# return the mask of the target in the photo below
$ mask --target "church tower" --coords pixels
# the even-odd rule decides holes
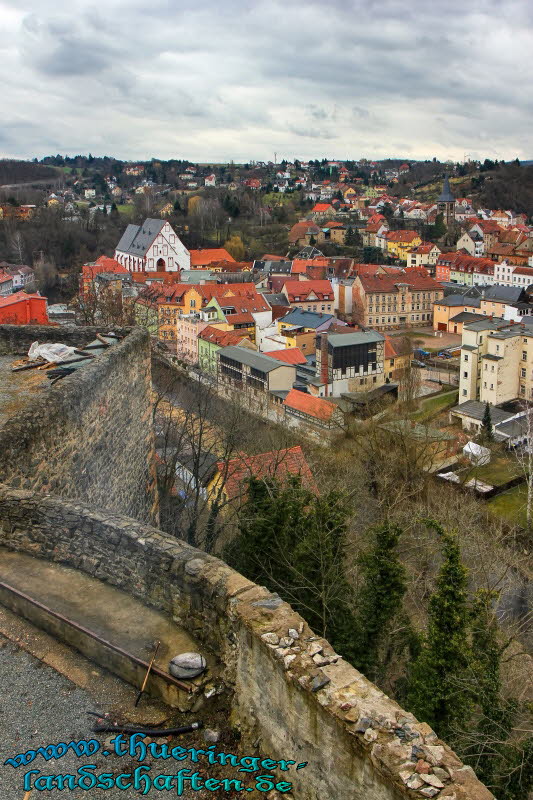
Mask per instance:
[[[450,188],[448,176],[445,176],[442,191],[437,200],[437,214],[442,214],[444,224],[449,228],[455,221],[455,199]]]

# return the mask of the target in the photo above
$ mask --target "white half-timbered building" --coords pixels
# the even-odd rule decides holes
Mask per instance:
[[[130,271],[141,272],[173,272],[190,269],[190,254],[167,220],[147,218],[140,226],[129,224],[121,238],[115,250],[115,259],[122,265]]]

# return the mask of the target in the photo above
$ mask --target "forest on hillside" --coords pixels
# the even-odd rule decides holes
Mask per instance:
[[[28,183],[39,180],[56,180],[58,176],[58,172],[54,169],[50,167],[28,161],[6,160],[0,160],[0,184]]]

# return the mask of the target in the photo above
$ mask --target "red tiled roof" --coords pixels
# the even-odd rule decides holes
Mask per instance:
[[[284,261],[286,260],[284,256],[275,255],[271,254],[264,254],[260,260],[265,261]]]
[[[284,363],[296,365],[297,364],[306,364],[307,360],[301,350],[297,346],[292,348],[286,348],[281,350],[266,352],[264,354]]]
[[[305,301],[311,293],[315,294],[319,300],[329,299],[333,300],[334,296],[333,289],[330,281],[326,280],[311,280],[297,281],[289,280],[284,282],[284,290],[290,302],[294,302]]]
[[[286,397],[283,405],[323,421],[329,421],[336,407],[333,403],[321,398],[312,396],[296,389],[291,389]]]
[[[13,277],[5,272],[0,272],[0,283],[3,283],[8,281],[12,281]]]
[[[332,210],[332,205],[329,203],[316,203],[312,210],[312,213],[323,213]]]
[[[235,260],[225,248],[205,248],[205,249],[190,250],[190,259],[191,268],[203,266],[207,266],[214,262],[226,261],[229,262],[234,262]]]
[[[234,499],[241,496],[247,480],[251,477],[259,479],[275,479],[283,483],[290,476],[300,476],[304,487],[318,494],[318,489],[309,466],[300,446],[251,456],[244,454],[230,460],[226,463],[222,462],[217,463],[217,471],[224,480],[224,488],[229,499]]]
[[[93,263],[89,263],[82,266],[82,274],[84,278],[93,279],[97,274],[104,273],[129,274],[129,271],[116,260],[106,256],[101,256]]]
[[[5,297],[0,297],[0,307],[3,307],[29,299],[37,299],[42,300],[45,304],[47,299],[37,293],[29,294],[21,290]]]
[[[393,242],[404,242],[408,243],[413,241],[414,239],[419,238],[419,234],[415,231],[405,230],[398,230],[396,231],[390,231],[385,234],[387,240]]]
[[[436,245],[430,242],[426,243],[423,243],[417,247],[412,250],[411,249],[411,253],[419,253],[417,254],[429,253]]]
[[[398,284],[408,284],[413,291],[423,290],[436,290],[442,288],[440,283],[439,283],[429,276],[426,270],[413,269],[411,270],[406,270],[395,275],[378,273],[371,275],[362,273],[357,276],[362,285],[365,293],[394,292],[398,291]]]
[[[234,331],[226,331],[220,330],[212,326],[206,326],[200,333],[198,337],[206,341],[217,344],[221,347],[225,347],[231,345],[238,345],[244,338],[248,338],[245,334]]]

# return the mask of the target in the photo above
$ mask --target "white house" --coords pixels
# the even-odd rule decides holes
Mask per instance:
[[[96,195],[96,190],[93,188],[86,188],[84,191],[84,195],[86,199],[94,198]]]
[[[140,227],[129,223],[116,248],[114,257],[118,262],[129,270],[147,272],[156,271],[161,272],[165,271],[174,272],[185,269],[190,269],[190,254],[167,220],[147,218]]]
[[[215,174],[210,174],[205,178],[205,182],[204,182],[206,187],[215,187],[216,185],[216,178]]]

